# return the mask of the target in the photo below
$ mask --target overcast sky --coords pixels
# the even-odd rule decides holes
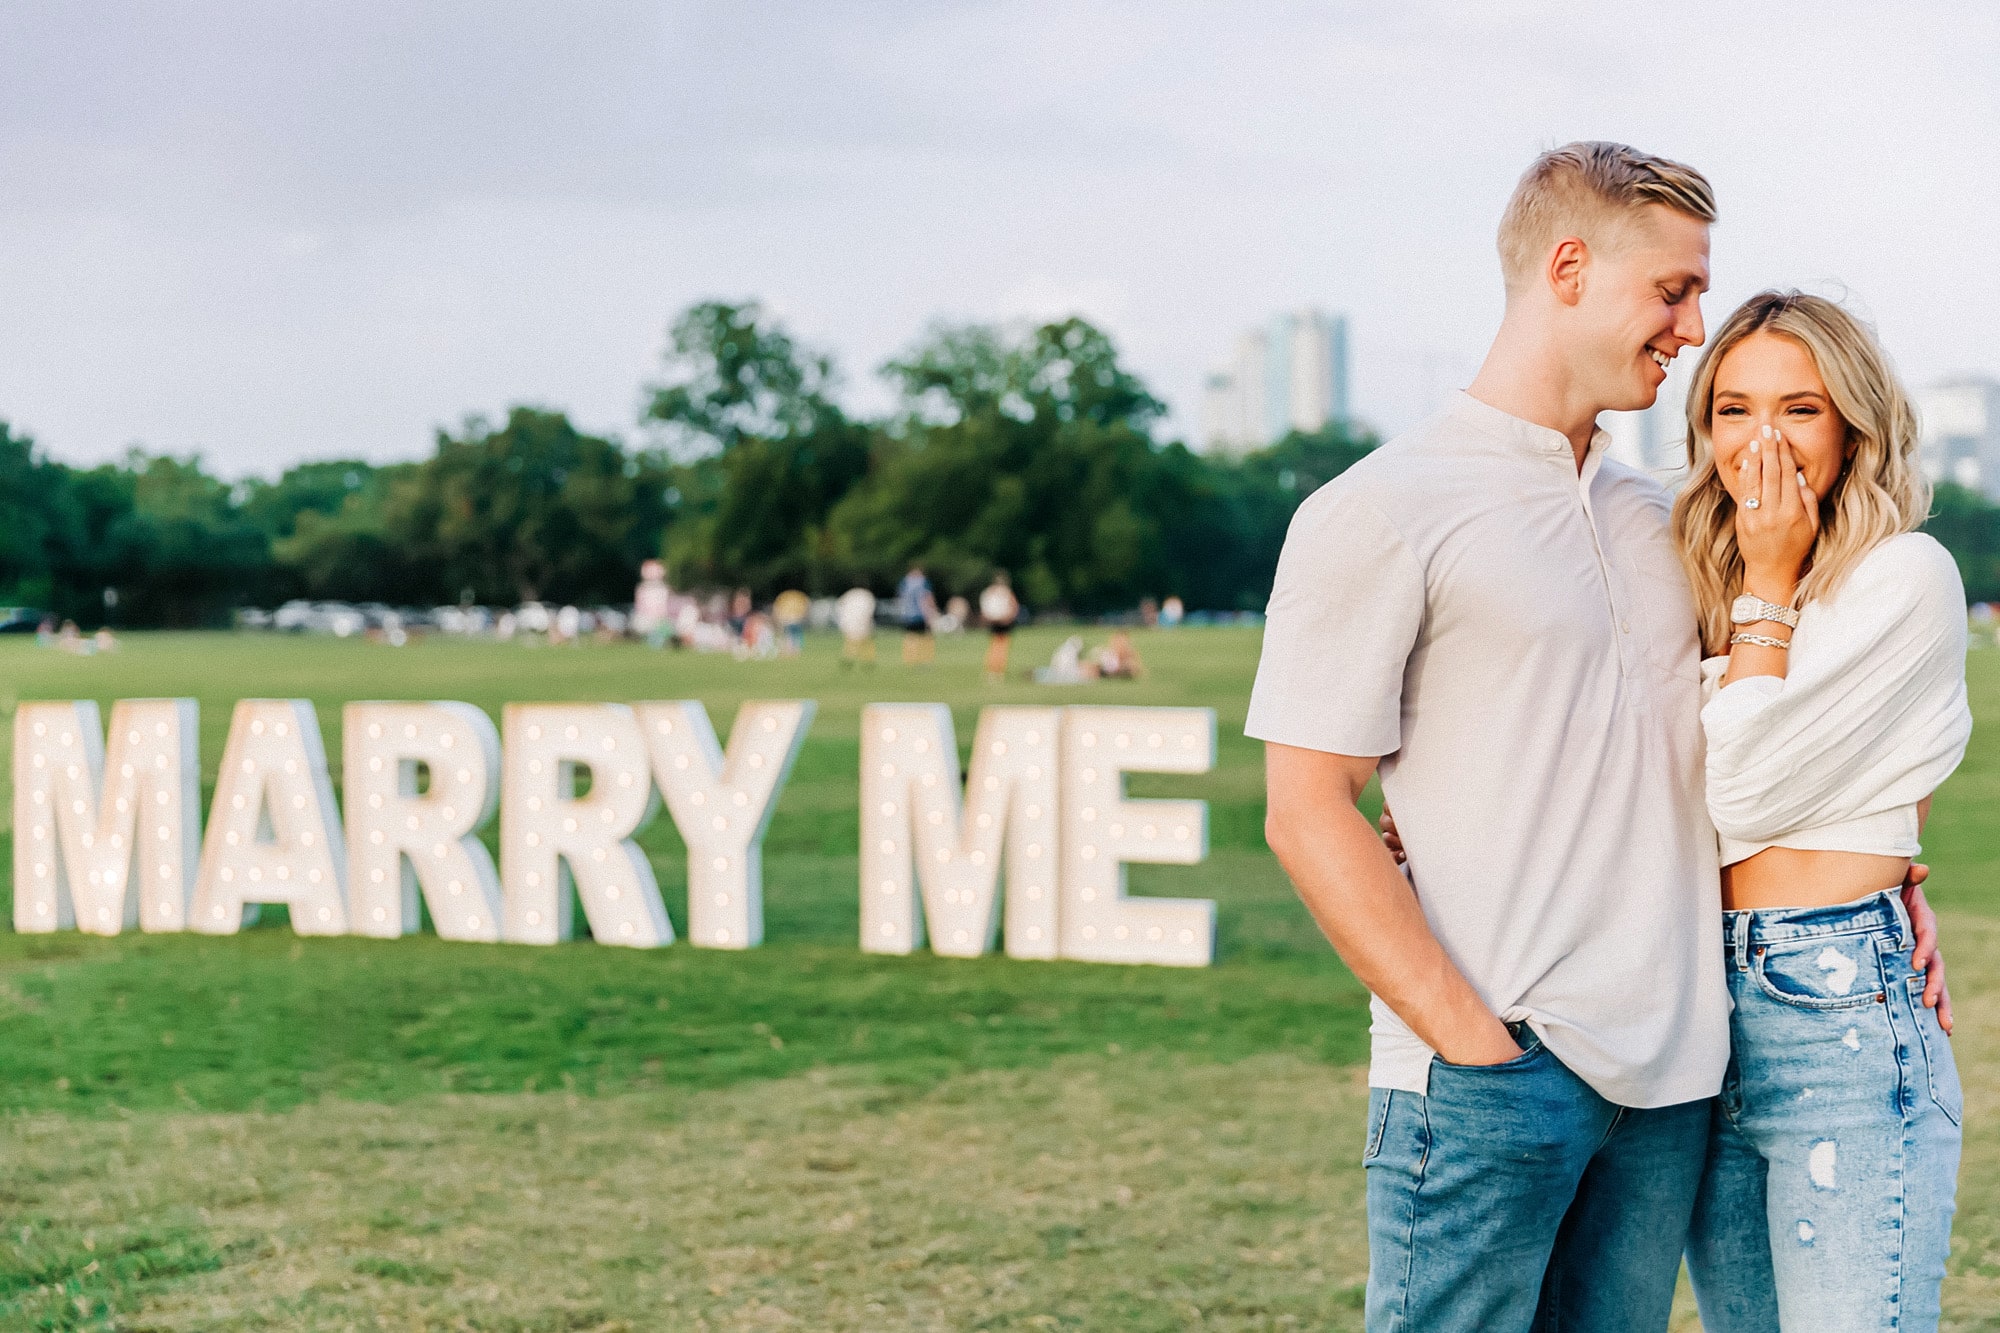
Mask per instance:
[[[7,3],[0,22],[0,414],[67,461],[105,460],[130,445],[203,454],[226,475],[271,474],[305,457],[421,457],[438,427],[522,401],[567,409],[582,426],[635,438],[637,405],[673,313],[702,297],[761,298],[801,339],[835,356],[857,411],[887,403],[874,369],[936,319],[1016,320],[1079,313],[1109,329],[1130,362],[1175,409],[1166,433],[1194,435],[1203,373],[1223,361],[1237,331],[1306,302],[1350,315],[1356,410],[1386,431],[1407,426],[1474,370],[1500,308],[1491,234],[1513,179],[1539,148],[1577,138],[1616,138],[1699,165],[1720,194],[1711,324],[1755,288],[1782,283],[1842,295],[1873,318],[1911,381],[2000,368],[2000,12],[1994,3],[1371,3],[846,3],[462,3]]]

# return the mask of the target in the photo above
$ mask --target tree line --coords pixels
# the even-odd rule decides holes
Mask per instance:
[[[80,469],[50,459],[33,441],[0,421],[0,604],[31,606],[84,625],[193,626],[226,623],[233,608],[299,598],[412,606],[550,601],[586,605],[629,601],[640,561],[661,555],[679,588],[747,588],[761,601],[790,586],[829,595],[860,583],[886,594],[912,562],[924,564],[939,594],[972,593],[1004,568],[1031,608],[1091,614],[1177,594],[1191,609],[1261,608],[1289,518],[1300,499],[1372,448],[1375,440],[1337,425],[1237,458],[1203,455],[1153,437],[1165,407],[1125,365],[1104,332],[1077,318],[1016,332],[986,325],[938,326],[883,370],[897,405],[879,420],[852,417],[835,401],[836,370],[753,303],[696,304],[673,323],[659,381],[646,387],[639,444],[582,432],[561,412],[526,406],[439,432],[429,458],[381,467],[350,459],[302,463],[273,480],[224,481],[193,458],[131,450],[121,462]]]
[[[120,462],[89,468],[66,467],[0,420],[0,605],[26,605],[90,626],[195,626],[227,623],[232,608],[302,599],[399,605],[627,602],[641,561],[662,555],[678,588],[747,588],[761,601],[790,586],[821,596],[859,584],[887,594],[910,563],[923,564],[940,596],[972,593],[1004,569],[1030,608],[1092,614],[1177,594],[1190,609],[1261,608],[1290,516],[1301,499],[1373,448],[1375,439],[1338,423],[1236,458],[1203,454],[1153,436],[1165,407],[1123,363],[1104,332],[1074,317],[1018,332],[980,324],[935,327],[882,370],[896,405],[879,420],[851,417],[836,400],[836,369],[752,303],[693,305],[672,324],[659,381],[645,388],[640,443],[584,433],[559,412],[526,406],[439,432],[429,458],[384,466],[343,460],[302,463],[273,480],[223,481],[197,458],[132,451]],[[1930,529],[1957,557],[1972,600],[2000,600],[2000,510],[1974,491],[1940,485]]]

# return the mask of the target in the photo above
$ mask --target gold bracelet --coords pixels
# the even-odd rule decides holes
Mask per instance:
[[[1789,641],[1769,636],[1746,633],[1737,633],[1732,635],[1729,641],[1732,646],[1738,644],[1748,644],[1784,650],[1788,650],[1790,646]]]

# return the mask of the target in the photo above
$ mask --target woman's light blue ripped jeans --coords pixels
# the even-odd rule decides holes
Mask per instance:
[[[1926,1333],[1937,1328],[1961,1143],[1962,1095],[1952,1051],[1933,1011],[1922,1005],[1924,977],[1909,968],[1913,934],[1897,891],[1834,907],[1725,913],[1725,937],[1732,999],[1732,1060],[1713,1113],[1708,1159],[1687,1256],[1708,1333],[1878,1333]]]

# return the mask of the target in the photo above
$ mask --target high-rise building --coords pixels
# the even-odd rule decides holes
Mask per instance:
[[[1207,377],[1201,438],[1207,448],[1237,454],[1268,445],[1292,430],[1308,432],[1351,419],[1348,390],[1348,335],[1346,318],[1309,308],[1275,316],[1266,329],[1249,331],[1237,339],[1229,365]]]
[[[1919,455],[1924,472],[1933,482],[1950,481],[1982,493],[1989,499],[2000,500],[2000,382],[1988,377],[1966,376],[1937,383],[1915,394],[1919,423]]]

